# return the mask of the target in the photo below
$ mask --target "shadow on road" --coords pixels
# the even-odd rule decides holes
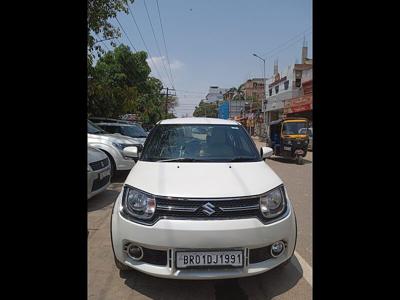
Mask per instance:
[[[302,273],[300,265],[294,256],[291,262],[285,266],[262,274],[245,278],[221,280],[178,280],[157,278],[135,271],[120,271],[120,277],[125,279],[125,284],[132,289],[152,299],[205,299],[214,298],[218,300],[227,299],[231,300],[260,299],[270,299],[284,293],[293,288],[302,277]]]
[[[270,157],[269,159],[277,162],[293,164],[297,164],[295,160],[293,159],[281,157],[279,157],[273,156],[275,157]],[[303,158],[303,163],[304,165],[312,163],[313,162],[307,159]]]
[[[115,201],[119,194],[119,192],[117,191],[108,189],[101,193],[95,196],[90,199],[88,199],[88,205],[87,203],[88,212],[90,212],[102,209],[108,206]]]
[[[125,170],[127,171],[116,171],[114,175],[111,179],[111,183],[124,183],[126,179],[130,172],[130,170]]]

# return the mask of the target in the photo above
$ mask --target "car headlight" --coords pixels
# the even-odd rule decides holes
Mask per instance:
[[[260,197],[260,209],[263,216],[268,219],[276,217],[284,212],[286,208],[287,202],[286,204],[286,199],[284,187],[283,185],[280,186],[268,192]]]
[[[130,187],[126,186],[123,195],[122,204],[124,212],[133,217],[138,219],[145,220],[150,219],[153,217],[156,207],[156,202],[155,198],[151,195],[140,191]]]

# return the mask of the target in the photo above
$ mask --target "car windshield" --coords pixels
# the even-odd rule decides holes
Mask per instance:
[[[140,127],[136,125],[130,125],[128,126],[121,126],[121,131],[123,135],[125,135],[136,138],[143,138],[147,137],[147,133]]]
[[[303,133],[302,134],[301,129],[308,127],[306,122],[285,122],[284,124],[283,122],[282,134],[285,135],[306,134],[305,133],[305,132]]]
[[[142,154],[141,160],[146,161],[154,161],[171,162],[175,161],[186,162],[229,162],[252,161],[260,161],[261,159],[255,146],[251,139],[242,126],[236,125],[217,125],[195,124],[185,124],[183,125],[159,125],[155,127],[149,137]]]
[[[87,123],[87,132],[91,134],[94,134],[107,133],[106,131],[95,125],[95,124],[88,120]]]

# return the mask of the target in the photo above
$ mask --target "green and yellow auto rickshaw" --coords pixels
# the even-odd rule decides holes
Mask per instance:
[[[309,121],[305,118],[286,118],[270,122],[269,131],[269,140],[267,140],[267,146],[272,147],[274,155],[289,158],[295,159],[298,164],[303,164],[303,159],[307,153],[309,138],[306,131],[303,129],[309,127]]]

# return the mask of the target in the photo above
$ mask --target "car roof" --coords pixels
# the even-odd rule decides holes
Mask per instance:
[[[197,124],[216,125],[240,125],[240,123],[236,122],[236,121],[223,119],[213,118],[195,117],[191,117],[193,118],[176,118],[163,120],[158,122],[158,124],[166,125],[169,124]]]
[[[139,124],[133,123],[129,123],[131,124],[125,123],[118,123],[114,122],[110,123],[105,122],[102,122],[95,124],[99,126],[105,125],[103,126],[136,126]]]

